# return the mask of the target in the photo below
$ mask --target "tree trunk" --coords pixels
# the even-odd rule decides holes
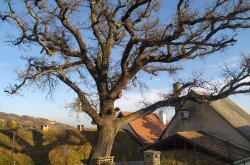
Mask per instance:
[[[109,122],[109,124],[105,124],[105,126],[98,126],[97,129],[97,133],[96,137],[95,144],[93,144],[93,146],[90,157],[89,162],[90,165],[95,164],[96,159],[100,157],[103,157],[110,156],[114,141],[116,135],[118,130],[115,124],[110,124],[114,122]]]

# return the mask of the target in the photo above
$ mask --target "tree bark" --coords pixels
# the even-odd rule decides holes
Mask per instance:
[[[97,158],[102,157],[110,156],[111,152],[115,137],[118,131],[116,124],[115,125],[113,121],[112,123],[112,119],[110,119],[111,121],[106,122],[104,126],[97,126],[97,133],[96,137],[95,144],[93,144],[93,149],[92,147],[91,154],[89,160],[89,164],[92,165],[94,165],[96,161]]]

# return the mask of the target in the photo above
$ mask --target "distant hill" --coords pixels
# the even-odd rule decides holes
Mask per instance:
[[[52,129],[73,129],[74,127],[54,121],[43,118],[30,116],[24,115],[20,116],[15,114],[0,112],[0,121],[5,121],[5,122],[9,120],[16,121],[14,122],[19,122],[24,126],[32,128],[37,128],[37,129],[41,127],[41,125],[50,125],[48,126]]]

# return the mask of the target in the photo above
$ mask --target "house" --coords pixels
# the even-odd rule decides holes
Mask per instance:
[[[158,142],[143,149],[143,150],[152,149],[160,150],[165,153],[165,156],[169,158],[174,155],[171,159],[175,161],[180,161],[177,157],[178,153],[181,153],[181,158],[196,155],[194,158],[196,164],[198,160],[203,161],[206,157],[208,164],[242,164],[248,162],[249,164],[250,152],[250,115],[247,113],[228,98],[218,100],[208,103],[199,103],[188,100],[181,106],[176,109],[175,114],[170,122],[159,138]],[[202,93],[195,91],[191,91],[190,95],[202,95]],[[181,162],[189,162],[192,160],[182,159]],[[188,164],[195,164],[193,162]],[[190,155],[188,156],[182,156],[184,155]],[[207,164],[203,162],[202,164]]]
[[[79,131],[81,132],[84,131],[84,125],[77,125],[78,132]]]
[[[207,132],[218,137],[236,144],[250,150],[250,115],[229,99],[225,98],[215,101],[211,102],[208,104],[202,104],[191,101],[186,101],[180,109],[176,109],[176,112],[174,116],[168,126],[164,131],[160,138],[160,140],[169,136],[177,132],[190,131],[202,131]],[[192,94],[200,94],[197,92],[192,90]]]
[[[166,115],[165,113],[161,111],[158,115],[153,113],[154,114],[150,114],[144,117],[142,117],[123,126],[123,129],[129,132],[138,140],[143,144],[151,144],[156,142],[166,127],[168,123],[167,118],[166,120]],[[125,116],[126,116],[132,113],[133,112],[127,112],[121,111],[118,117]]]
[[[44,131],[48,131],[49,130],[49,126],[47,125],[41,125],[41,130]]]
[[[178,132],[151,145],[144,147],[143,150],[151,149],[161,151],[161,158],[162,156],[161,164],[178,164],[182,165],[187,164],[187,165],[198,164],[210,165],[211,164],[221,165],[228,164],[243,164],[249,161],[250,151],[243,148],[230,142],[205,132],[201,131],[188,131],[184,132]]]

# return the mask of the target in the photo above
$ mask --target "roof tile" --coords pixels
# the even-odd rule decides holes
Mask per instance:
[[[134,131],[138,136],[143,143],[154,143],[157,141],[161,134],[164,130],[166,128],[167,124],[165,125],[160,121],[158,116],[155,114],[150,114],[148,115],[140,118],[129,123],[129,124]],[[122,112],[120,113],[124,116],[131,114],[133,112]]]

